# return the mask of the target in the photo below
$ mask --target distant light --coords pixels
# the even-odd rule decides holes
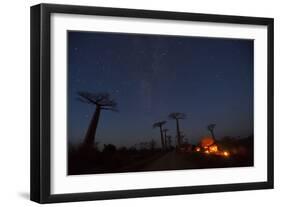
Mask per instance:
[[[210,152],[216,153],[218,150],[218,149],[217,145],[213,145],[209,147]]]
[[[230,155],[229,152],[225,151],[223,153],[224,156],[228,157]]]

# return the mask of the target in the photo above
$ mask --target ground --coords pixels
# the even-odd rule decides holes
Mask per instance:
[[[215,168],[234,167],[253,166],[253,159],[252,154],[244,155],[231,155],[227,157],[219,155],[215,155],[193,152],[181,152],[174,150],[169,151],[143,152],[132,153],[119,151],[103,154],[105,153],[98,153],[93,155],[88,159],[82,157],[70,158],[72,159],[69,166],[69,175],[82,174],[109,173],[135,172],[150,171],[172,170],[195,169]]]

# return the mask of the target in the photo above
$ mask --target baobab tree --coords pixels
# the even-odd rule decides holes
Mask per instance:
[[[95,140],[96,132],[98,124],[101,111],[104,110],[117,111],[116,106],[117,108],[117,103],[112,99],[108,93],[96,93],[82,92],[78,92],[78,100],[84,103],[86,103],[95,106],[95,111],[91,119],[90,124],[87,131],[83,142],[83,146],[85,147],[89,147],[95,144]]]
[[[164,128],[163,130],[164,134],[164,148],[166,149],[168,144],[167,141],[167,133],[168,129]]]
[[[167,143],[168,149],[171,149],[172,145],[172,141],[171,138],[173,138],[169,135],[166,136],[167,140]]]
[[[213,141],[216,141],[215,134],[214,136],[214,131],[216,124],[210,124],[207,126],[208,132],[209,130],[211,134],[213,139],[215,140]]]
[[[161,141],[162,149],[164,149],[164,140],[162,128],[163,125],[166,124],[166,121],[159,121],[161,122],[157,122],[153,124],[153,128],[155,128],[159,127],[160,129]]]
[[[185,133],[182,131],[180,131],[180,139],[182,143],[183,145],[183,143],[188,144],[189,142],[188,143],[188,138],[187,138]]]
[[[176,120],[177,137],[178,146],[181,146],[182,142],[181,134],[179,124],[179,120],[187,118],[185,117],[187,116],[183,113],[176,112],[169,114],[169,118],[172,119]]]

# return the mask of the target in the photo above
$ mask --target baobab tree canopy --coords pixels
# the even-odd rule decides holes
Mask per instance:
[[[211,124],[207,126],[207,128],[209,131],[213,131],[216,125],[217,124]]]
[[[96,106],[94,114],[93,113],[92,118],[87,130],[86,134],[84,138],[83,145],[85,148],[89,148],[93,146],[95,143],[96,134],[97,128],[99,121],[100,114],[102,110],[107,110],[116,111],[116,109],[117,103],[112,99],[108,93],[98,93],[82,92],[78,92],[78,99],[82,102]]]
[[[117,108],[117,103],[112,99],[108,93],[98,93],[82,92],[78,92],[79,97],[78,98],[80,101],[85,103],[95,105],[99,107],[104,110],[108,110],[117,111],[116,106]]]
[[[157,122],[153,124],[153,128],[162,127],[162,125],[163,125],[167,122],[165,121],[159,121],[161,122]]]
[[[169,114],[169,118],[174,119],[179,119],[177,120],[181,119],[185,119],[186,117],[186,115],[184,113],[174,112]]]

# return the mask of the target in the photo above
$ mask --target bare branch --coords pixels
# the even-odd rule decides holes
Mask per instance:
[[[99,108],[103,110],[108,110],[116,112],[119,112],[119,110],[115,108],[101,107]]]
[[[108,110],[116,111],[117,104],[114,99],[112,99],[108,93],[96,93],[82,92],[78,92],[78,100],[85,103],[95,105],[101,107],[101,109]]]
[[[175,113],[170,113],[169,116],[170,119],[177,119],[177,120],[181,119],[185,119],[186,118],[186,114],[185,113],[173,112]]]
[[[207,127],[207,128],[209,131],[213,131],[216,125],[217,124],[209,124]]]
[[[166,121],[159,121],[161,122],[157,122],[153,124],[153,128],[160,127],[162,127],[162,125],[166,124]]]

